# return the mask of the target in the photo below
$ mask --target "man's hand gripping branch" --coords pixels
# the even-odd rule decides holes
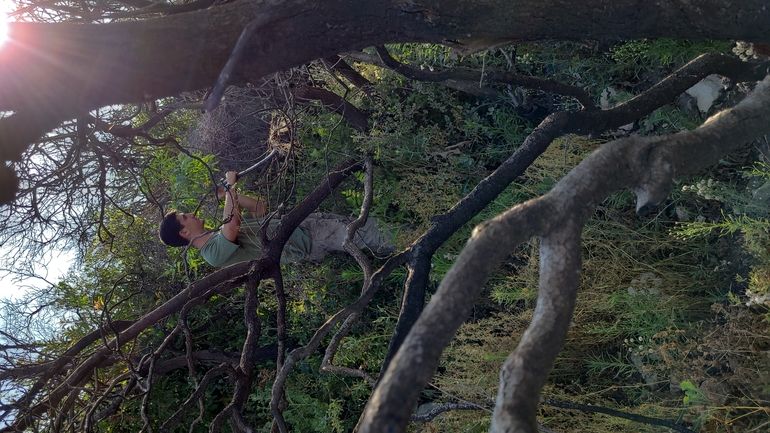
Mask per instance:
[[[217,191],[218,198],[225,198],[225,205],[223,217],[226,222],[222,227],[222,232],[225,237],[232,242],[236,241],[241,222],[240,213],[242,208],[248,210],[256,219],[265,216],[267,212],[267,208],[266,204],[262,199],[258,199],[245,195],[238,194],[235,187],[238,179],[238,172],[230,171],[226,173],[225,180],[229,188],[219,187]]]

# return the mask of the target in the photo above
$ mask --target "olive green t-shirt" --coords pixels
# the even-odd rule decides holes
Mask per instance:
[[[211,265],[217,267],[225,267],[237,263],[260,258],[262,253],[261,241],[258,232],[265,218],[255,218],[250,214],[243,214],[241,218],[241,224],[236,243],[231,242],[222,234],[221,230],[213,234],[200,250],[202,257]],[[301,227],[296,229],[285,245],[281,258],[281,263],[285,264],[298,261],[304,258],[311,252],[311,238],[307,229]],[[272,234],[280,222],[280,219],[274,219],[269,222],[268,235]]]

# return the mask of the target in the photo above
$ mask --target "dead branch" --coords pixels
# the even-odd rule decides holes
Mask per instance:
[[[371,262],[355,244],[353,238],[358,230],[367,220],[373,200],[373,160],[372,156],[367,156],[364,166],[365,176],[364,188],[365,192],[359,217],[348,225],[346,237],[343,243],[345,250],[353,256],[364,272],[364,283],[362,289],[362,294],[368,290],[371,281],[372,269]],[[330,341],[321,364],[320,372],[325,374],[332,373],[361,378],[373,385],[376,381],[362,369],[355,369],[333,365],[334,358],[341,342],[348,334],[352,326],[359,317],[360,312],[355,312],[348,316]]]
[[[518,348],[509,356],[501,372],[501,380],[491,431],[521,431],[533,433],[537,430],[535,418],[541,387],[563,342],[572,312],[580,267],[579,239],[581,228],[598,203],[617,189],[631,189],[637,193],[637,210],[642,210],[666,197],[673,177],[693,172],[715,163],[724,155],[768,132],[770,116],[770,78],[766,78],[739,106],[715,115],[695,131],[649,138],[631,137],[609,142],[585,159],[544,196],[519,205],[491,220],[479,225],[394,358],[368,403],[361,424],[361,432],[404,431],[418,395],[436,370],[441,353],[470,313],[470,309],[490,274],[515,247],[533,236],[541,237],[541,274],[540,293],[532,322],[523,336]]]

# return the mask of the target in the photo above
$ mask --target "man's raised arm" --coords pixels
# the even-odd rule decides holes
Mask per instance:
[[[231,242],[236,243],[241,223],[239,199],[236,189],[237,176],[237,172],[233,171],[226,172],[226,183],[230,186],[229,190],[225,191],[225,204],[223,217],[226,222],[222,227],[222,234]]]
[[[250,212],[256,219],[264,216],[267,214],[267,203],[261,198],[256,198],[243,194],[238,193],[238,201],[241,208]],[[217,191],[217,195],[220,200],[226,198],[227,191],[223,187],[219,187]]]

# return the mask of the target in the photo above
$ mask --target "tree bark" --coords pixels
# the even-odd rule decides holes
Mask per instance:
[[[501,379],[491,431],[535,433],[536,429],[535,416],[542,386],[564,341],[572,311],[579,272],[579,230],[599,203],[616,189],[629,189],[637,194],[637,211],[662,200],[667,196],[673,177],[694,172],[715,163],[726,154],[767,133],[770,116],[770,78],[766,78],[751,95],[734,108],[713,116],[698,129],[673,135],[646,138],[631,137],[608,143],[585,159],[545,195],[521,204],[476,227],[469,241],[445,277],[423,313],[412,328],[369,400],[360,423],[360,433],[405,431],[418,396],[435,372],[442,352],[466,318],[488,277],[513,248],[534,236],[541,237],[541,281],[535,314],[517,349],[509,356],[501,372]]]
[[[230,82],[243,84],[284,69],[343,52],[386,43],[407,42],[445,43],[471,50],[505,41],[564,40],[593,39],[611,41],[634,38],[731,39],[770,43],[770,11],[763,0],[747,0],[729,3],[713,0],[693,2],[645,2],[640,0],[568,2],[554,0],[518,2],[513,8],[508,1],[436,0],[413,2],[385,0],[373,1],[244,0],[189,13],[139,21],[104,24],[52,24],[18,23],[10,25],[9,40],[0,51],[5,60],[0,68],[0,111],[16,111],[13,116],[0,120],[0,156],[4,160],[17,160],[27,145],[66,120],[102,106],[148,100],[213,86],[243,28],[257,16],[267,23],[255,31]]]

